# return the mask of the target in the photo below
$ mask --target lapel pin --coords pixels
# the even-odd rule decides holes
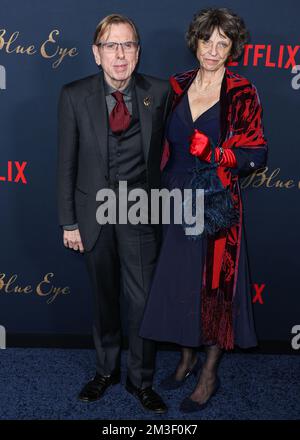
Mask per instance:
[[[143,101],[144,105],[147,107],[149,107],[151,103],[151,98],[149,97],[145,97]]]

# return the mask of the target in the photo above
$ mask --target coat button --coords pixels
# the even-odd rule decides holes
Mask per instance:
[[[255,165],[255,164],[252,160],[250,163],[251,168],[252,167],[256,166]]]

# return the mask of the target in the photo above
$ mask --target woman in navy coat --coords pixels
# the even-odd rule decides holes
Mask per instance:
[[[245,348],[257,345],[252,310],[250,282],[243,221],[243,213],[239,177],[265,166],[267,157],[267,146],[262,123],[262,109],[256,88],[249,80],[229,70],[226,66],[228,59],[237,59],[241,54],[248,35],[243,20],[232,12],[224,8],[218,9],[208,8],[195,15],[187,34],[187,42],[199,62],[199,68],[172,77],[171,81],[175,94],[173,110],[169,118],[166,135],[169,147],[164,156],[166,164],[162,175],[163,187],[171,190],[175,188],[185,189],[193,187],[192,180],[196,175],[205,182],[210,173],[216,173],[224,194],[229,194],[231,206],[231,218],[223,218],[225,226],[217,228],[213,221],[219,221],[223,214],[220,200],[215,196],[212,211],[205,205],[204,217],[205,231],[195,239],[188,238],[182,225],[173,223],[164,226],[163,242],[139,336],[159,341],[168,341],[182,345],[181,358],[174,373],[163,381],[161,386],[166,389],[177,389],[194,373],[200,371],[197,384],[191,395],[185,398],[181,405],[182,412],[198,411],[205,407],[220,385],[217,370],[223,351],[233,349],[235,345]],[[201,369],[196,349],[201,345],[205,345],[206,359]]]

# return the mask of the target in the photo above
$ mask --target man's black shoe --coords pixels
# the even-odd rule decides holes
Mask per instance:
[[[126,390],[139,400],[144,409],[151,411],[157,414],[162,414],[167,412],[167,407],[160,396],[153,390],[151,386],[147,387],[143,389],[142,388],[138,388],[132,384],[132,383],[127,377],[126,386]]]
[[[101,398],[108,387],[112,385],[116,384],[120,382],[120,374],[116,373],[109,376],[104,376],[96,373],[95,377],[84,386],[80,393],[78,397],[80,401],[87,402],[93,402]]]

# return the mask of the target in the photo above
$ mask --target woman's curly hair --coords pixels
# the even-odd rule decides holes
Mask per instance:
[[[249,33],[245,26],[244,20],[227,8],[206,8],[195,14],[186,34],[186,38],[188,46],[195,55],[197,51],[199,39],[208,40],[213,32],[215,28],[221,29],[224,33],[232,42],[230,56],[232,60],[236,60],[243,53],[244,45],[249,41]]]

